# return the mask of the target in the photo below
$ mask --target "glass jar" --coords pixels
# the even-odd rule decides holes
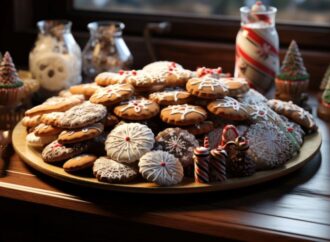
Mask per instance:
[[[47,91],[55,92],[81,82],[81,50],[74,38],[71,32],[72,22],[65,20],[43,20],[36,23],[39,30],[39,33],[34,47],[30,53],[29,58],[29,66],[33,77],[40,81],[41,87]]]
[[[279,38],[275,26],[275,17],[277,10],[275,7],[269,7],[267,8],[259,1],[250,8],[245,6],[245,7],[240,8],[241,16],[241,27],[236,38],[236,52],[235,73],[235,77],[245,77],[252,87],[263,93],[267,92],[274,82],[275,77],[279,69]]]
[[[117,72],[122,69],[129,69],[133,61],[132,55],[122,37],[122,32],[125,26],[122,22],[108,21],[100,21],[98,22],[93,22],[88,24],[88,28],[90,32],[90,38],[85,47],[83,51],[83,69],[84,79],[87,83],[93,81],[95,76],[100,73],[106,71]]]

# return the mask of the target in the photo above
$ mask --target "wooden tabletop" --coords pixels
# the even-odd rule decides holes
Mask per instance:
[[[191,238],[207,238],[211,240],[219,237],[232,240],[264,241],[269,240],[297,240],[330,241],[330,124],[317,119],[323,142],[320,152],[303,168],[283,178],[264,184],[242,189],[224,192],[189,195],[142,195],[100,191],[80,187],[49,178],[30,168],[14,153],[7,159],[0,161],[1,174],[0,183],[0,201],[6,201],[9,205],[19,201],[45,208],[51,214],[51,210],[62,209],[69,213],[89,216],[89,219],[106,218],[109,225],[130,224],[149,226],[183,232],[187,235],[192,234]],[[155,241],[148,237],[148,229],[145,230],[146,241]],[[312,106],[315,114],[316,105]],[[128,233],[124,236],[133,237]]]

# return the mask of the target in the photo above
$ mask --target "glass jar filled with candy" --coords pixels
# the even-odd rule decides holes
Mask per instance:
[[[87,83],[93,81],[95,76],[101,72],[108,71],[117,72],[122,69],[128,69],[131,65],[133,61],[133,57],[124,40],[122,36],[122,32],[125,26],[122,22],[108,21],[100,21],[98,22],[93,22],[88,24],[88,28],[90,32],[90,38],[83,50],[83,69],[84,79]]]
[[[39,33],[34,47],[30,53],[29,58],[29,66],[33,77],[40,81],[41,87],[45,91],[56,92],[70,86],[81,82],[81,50],[74,38],[71,32],[72,22],[65,20],[42,20],[37,23]]]

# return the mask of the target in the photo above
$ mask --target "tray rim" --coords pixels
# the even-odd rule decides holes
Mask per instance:
[[[55,166],[44,162],[41,157],[41,153],[37,149],[30,147],[26,144],[25,138],[27,133],[25,127],[19,122],[15,127],[13,131],[12,141],[14,149],[23,160],[23,161],[36,170],[44,174],[52,177],[56,179],[87,187],[113,191],[117,191],[133,193],[166,194],[172,194],[195,193],[230,190],[237,189],[267,182],[284,176],[289,174],[304,166],[307,162],[313,158],[315,154],[319,151],[322,143],[322,138],[319,132],[306,136],[302,147],[301,148],[300,153],[290,160],[282,167],[270,170],[260,171],[249,177],[239,178],[232,178],[220,183],[202,184],[195,183],[186,179],[183,184],[167,187],[159,186],[149,182],[122,184],[112,184],[98,181],[96,178],[90,178],[78,176],[65,172],[61,167]]]

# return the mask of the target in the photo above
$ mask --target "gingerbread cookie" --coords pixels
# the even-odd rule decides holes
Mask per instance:
[[[245,94],[249,89],[249,85],[245,78],[221,78],[220,81],[225,84],[228,90],[228,95],[232,97],[236,97],[240,95]]]
[[[47,125],[56,126],[57,126],[59,121],[63,118],[64,112],[50,112],[52,113],[43,114],[41,117],[41,122]]]
[[[143,68],[144,71],[148,73],[155,78],[159,82],[165,82],[166,87],[167,86],[184,86],[189,78],[192,76],[192,72],[188,70],[186,70],[180,65],[174,62],[163,61],[160,61],[149,64]]]
[[[223,82],[218,79],[212,78],[208,76],[203,76],[205,77],[197,78],[193,78],[188,81],[186,85],[186,88],[188,92],[198,97],[206,99],[212,99],[221,98],[227,95],[228,91],[227,85]]]
[[[40,137],[42,136],[36,136],[34,132],[30,132],[32,133],[27,134],[26,139],[27,145],[33,147],[37,148],[41,148],[46,145],[50,143],[55,140],[56,140],[57,136],[55,135]]]
[[[41,155],[42,155],[43,160],[48,163],[53,163],[66,160],[78,155],[87,150],[89,144],[85,142],[83,143],[77,143],[70,145],[64,145],[55,140],[44,148]]]
[[[139,163],[139,170],[142,175],[147,181],[155,183],[162,186],[168,186],[175,185],[181,182],[183,178],[184,174],[182,165],[180,163],[177,158],[176,158],[171,154],[167,152],[163,151],[151,151],[142,156]]]
[[[180,128],[168,128],[158,134],[155,139],[156,141],[156,149],[166,151],[172,154],[179,159],[183,166],[186,167],[193,164],[193,160],[192,160],[194,148],[199,145],[197,140],[194,135],[193,135],[187,131]]]
[[[172,105],[183,104],[188,103],[191,99],[191,94],[188,92],[180,88],[168,88],[161,92],[156,92],[152,93],[149,95],[149,99],[154,101],[160,105],[169,106],[167,105]]]
[[[91,168],[92,168],[94,163],[97,158],[96,156],[88,154],[81,154],[83,155],[79,155],[70,159],[63,164],[63,167],[66,172],[78,172],[90,169]]]
[[[25,113],[27,116],[31,116],[39,114],[43,114],[53,112],[60,112],[65,111],[76,105],[77,105],[83,102],[84,101],[80,98],[75,96],[71,96],[69,97],[53,97],[48,99],[43,103],[32,108],[26,111]]]
[[[137,123],[125,123],[115,127],[109,134],[105,143],[107,154],[110,158],[115,160],[119,162],[130,163],[137,161],[140,157],[153,148],[154,142],[154,135],[150,128],[144,125]]]
[[[99,123],[95,123],[95,124],[90,125],[80,129],[69,130],[65,130],[60,133],[58,137],[58,141],[63,144],[70,144],[92,139],[98,136],[103,132],[104,128],[103,124]]]
[[[214,78],[219,79],[223,77],[229,77],[232,75],[229,73],[223,73],[223,71],[221,67],[214,68],[198,67],[194,73],[194,77],[201,77],[208,76]]]
[[[274,111],[285,116],[289,119],[297,123],[307,130],[309,132],[314,132],[317,130],[317,126],[312,115],[307,111],[300,107],[292,103],[291,101],[287,102],[279,100],[273,99],[274,100],[269,100],[267,103]]]
[[[113,84],[103,88],[99,88],[90,98],[90,102],[98,104],[102,104],[106,106],[111,106],[122,101],[127,99],[133,95],[134,93],[134,89],[132,85],[128,84]]]
[[[202,108],[198,106],[197,106],[185,104],[181,105],[172,105],[162,109],[160,116],[162,120],[163,121],[169,124],[181,126],[187,126],[202,122],[203,121],[207,118],[207,114],[205,110]]]
[[[101,120],[105,117],[107,113],[107,108],[102,105],[98,104],[94,104],[87,101],[81,104],[76,106],[65,112],[64,113],[63,117],[58,122],[57,126],[64,128],[70,129],[75,128],[81,128],[100,121]]]
[[[125,183],[129,182],[133,180],[138,176],[138,172],[133,168],[125,164],[123,164],[113,160],[106,157],[99,157],[95,162],[93,168],[93,172],[96,178],[100,181],[112,183]]]
[[[28,128],[31,128],[36,126],[40,124],[41,120],[41,115],[35,115],[33,116],[27,116],[23,117],[22,121],[22,125]]]
[[[214,128],[213,122],[211,121],[204,121],[200,123],[199,123],[189,126],[184,127],[188,132],[194,135],[200,135],[205,134],[211,132]]]
[[[147,91],[154,85],[158,84],[162,84],[163,82],[155,78],[151,75],[148,74],[148,72],[142,71],[133,71],[135,70],[131,71],[131,75],[128,77],[127,78],[127,82],[131,84],[136,90],[141,92]]]
[[[84,83],[86,84],[81,84],[73,86],[70,87],[69,90],[72,94],[81,94],[85,96],[86,98],[90,98],[99,88],[100,90],[100,86],[99,86],[95,83]]]
[[[114,108],[114,113],[121,118],[129,120],[144,120],[149,119],[155,116],[159,113],[159,108],[158,104],[153,101],[140,97],[141,98],[137,98],[133,97],[129,101],[123,102],[118,106]]]
[[[241,121],[239,120],[245,120],[249,118],[249,114],[246,105],[242,104],[235,99],[227,96],[222,99],[219,99],[209,103],[207,107],[210,112],[218,116],[225,118],[225,119]]]
[[[287,161],[293,156],[292,151],[292,142],[277,126],[272,123],[264,122],[258,122],[258,123],[251,125],[246,133],[246,138],[249,142],[249,148],[247,151],[247,155],[256,161],[257,169],[260,170],[267,169],[271,169],[283,165]]]
[[[130,72],[126,71],[119,71],[119,73],[109,72],[105,72],[101,73],[96,76],[95,81],[99,86],[107,86],[113,84],[118,84],[127,83],[127,77],[130,76]]]
[[[107,128],[112,127],[118,124],[120,121],[116,116],[110,113],[108,113],[104,121],[104,127]]]
[[[58,135],[62,130],[61,128],[53,127],[55,126],[48,125],[41,123],[39,125],[34,128],[34,131],[35,135],[40,136],[45,136]]]

